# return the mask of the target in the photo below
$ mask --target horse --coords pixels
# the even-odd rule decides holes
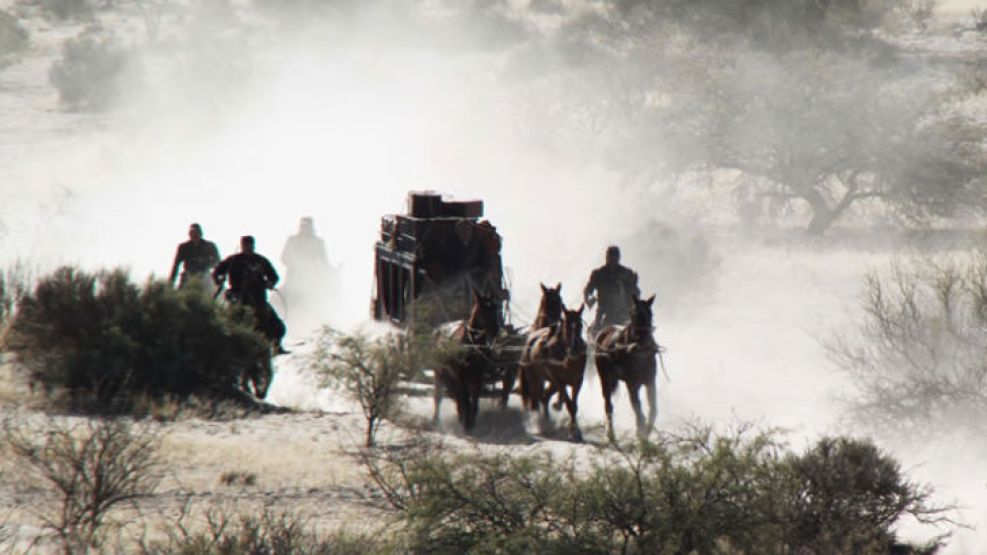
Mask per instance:
[[[520,346],[522,354],[530,348],[530,344],[536,339],[550,332],[550,328],[554,327],[561,321],[564,305],[561,295],[562,285],[560,281],[555,287],[549,287],[541,283],[539,285],[542,291],[542,295],[536,316],[529,328],[523,342]],[[524,394],[523,390],[526,385],[524,373],[520,360],[516,366],[517,378],[523,399]],[[528,381],[535,379],[534,373],[528,372]]]
[[[561,295],[561,283],[559,283],[553,288],[548,287],[540,283],[540,287],[542,291],[542,296],[536,316],[530,327],[531,332],[557,324],[561,319],[564,306]]]
[[[281,343],[286,331],[283,321],[279,318],[271,305],[265,301],[262,305],[257,303],[249,304],[230,290],[226,290],[224,298],[228,304],[242,306],[252,314],[254,321],[254,329],[270,340],[270,355],[275,355],[284,353]],[[256,361],[240,371],[239,379],[236,384],[242,391],[255,397],[259,400],[265,399],[273,379],[273,364],[270,356],[266,356]],[[218,297],[221,291],[218,289],[213,297]]]
[[[655,360],[660,348],[653,336],[652,308],[655,298],[653,294],[648,300],[634,299],[630,322],[622,326],[606,326],[595,337],[595,362],[605,403],[608,439],[614,441],[612,396],[620,380],[625,382],[636,417],[639,437],[646,438],[653,429],[657,414],[656,395],[657,364]],[[649,405],[647,423],[643,415],[638,391],[642,385],[646,387]]]
[[[460,321],[452,324],[447,337],[442,339],[451,340],[456,346],[455,353],[445,357],[435,370],[433,396],[434,407],[433,422],[438,423],[440,416],[440,409],[443,393],[447,392],[456,402],[458,419],[467,433],[473,430],[478,411],[480,394],[483,388],[485,375],[496,368],[496,364],[491,355],[491,345],[500,332],[499,302],[492,296],[487,296],[474,291],[471,312],[467,322]]]
[[[521,396],[526,409],[536,411],[541,407],[544,417],[548,418],[548,403],[553,393],[560,395],[560,402],[565,404],[570,418],[568,431],[571,439],[581,442],[582,436],[576,416],[578,408],[577,401],[582,384],[587,360],[587,347],[583,337],[583,305],[577,310],[563,309],[562,319],[558,325],[540,330],[532,336],[521,357]],[[551,385],[547,390],[543,387],[546,381]],[[566,390],[571,387],[571,394]]]
[[[287,331],[286,325],[266,298],[266,294],[254,292],[239,292],[229,289],[223,295],[227,303],[231,305],[240,305],[248,308],[252,313],[254,320],[254,328],[271,342],[273,355],[287,354],[282,344]],[[214,296],[219,296],[222,287],[221,283]]]

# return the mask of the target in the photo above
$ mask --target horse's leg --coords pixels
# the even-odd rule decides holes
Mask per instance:
[[[656,381],[657,375],[654,379],[650,380],[646,385],[646,389],[649,406],[649,412],[645,438],[653,431],[657,415],[656,388]]]
[[[640,396],[639,396],[641,384],[636,382],[632,385],[630,382],[626,382],[630,399],[636,418],[636,425],[639,436],[643,437],[645,426],[645,421],[641,405]]]
[[[473,432],[478,414],[480,393],[482,388],[482,381],[475,380],[465,386],[464,390],[466,397],[466,414],[464,422],[464,427],[467,432]]]
[[[270,360],[258,363],[254,368],[255,373],[251,378],[255,397],[262,400],[266,397],[271,383],[273,379],[273,370],[271,366]]]
[[[468,432],[469,401],[467,389],[464,384],[459,384],[459,385],[455,398],[456,399],[457,415],[458,420],[463,430]]]
[[[553,381],[545,397],[545,402],[547,403],[551,400],[552,394],[557,395],[555,403],[552,405],[553,409],[557,411],[561,410],[564,403],[564,400],[561,395],[558,395],[560,391],[564,391],[565,387],[564,385],[558,387]]]
[[[573,382],[571,386],[572,391],[569,410],[570,414],[570,437],[577,441],[582,441],[582,436],[578,424],[577,416],[578,408],[578,396],[580,392],[583,380],[582,368],[579,368],[577,372],[573,375]]]
[[[615,442],[615,436],[613,424],[613,409],[612,396],[616,386],[617,380],[609,375],[602,368],[602,364],[598,370],[598,375],[600,379],[601,389],[605,404],[605,412],[608,441]]]
[[[529,389],[531,396],[531,410],[538,413],[538,421],[539,433],[544,433],[549,430],[550,418],[546,396],[546,376],[545,369],[539,365],[530,367],[531,372],[528,377],[529,381]]]
[[[581,435],[578,428],[576,417],[577,409],[574,396],[570,397],[568,393],[566,385],[562,384],[559,388],[559,395],[569,414],[569,422],[568,431],[570,439],[577,441],[581,441]]]
[[[440,419],[440,413],[443,396],[443,391],[444,385],[441,378],[441,372],[437,369],[433,369],[433,425],[438,426]]]
[[[532,400],[530,369],[530,363],[521,362],[518,367],[518,388],[520,393],[522,406],[523,411],[528,412],[531,408]]]
[[[550,405],[551,396],[558,393],[558,390],[553,381],[548,380],[548,387],[544,389],[544,380],[542,380],[542,388],[539,396],[541,412],[542,412],[542,418],[547,422],[551,417],[549,409]]]

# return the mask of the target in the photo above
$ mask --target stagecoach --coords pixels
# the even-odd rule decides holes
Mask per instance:
[[[473,290],[496,296],[500,304],[502,319],[508,295],[504,282],[500,253],[501,238],[492,224],[483,218],[483,202],[479,200],[453,201],[433,192],[413,192],[408,194],[406,214],[383,215],[380,228],[380,237],[375,246],[375,286],[372,304],[372,316],[379,321],[387,321],[402,327],[421,320],[434,325],[464,319],[469,315]]]
[[[582,311],[565,310],[560,293],[561,285],[543,289],[542,305],[533,325],[540,328],[531,336],[532,344],[521,365],[522,353],[529,338],[506,319],[509,294],[501,267],[501,237],[491,223],[483,219],[483,201],[454,201],[432,192],[413,192],[408,195],[406,213],[382,217],[379,240],[375,244],[375,284],[372,302],[372,317],[402,327],[422,324],[438,329],[442,324],[459,321],[458,332],[484,330],[483,326],[467,323],[476,299],[475,317],[484,306],[485,322],[498,324],[500,331],[494,339],[464,344],[467,362],[459,365],[455,378],[460,384],[471,382],[451,395],[456,399],[461,422],[468,431],[475,420],[479,397],[499,397],[505,406],[521,366],[530,385],[530,372],[548,368],[548,380],[553,388],[544,391],[521,387],[527,405],[533,398],[546,411],[552,392],[564,399],[570,414],[570,432],[575,440],[581,438],[576,421],[575,400],[581,387],[587,352],[582,336]],[[633,325],[611,329],[604,346],[595,345],[594,360],[605,392],[608,433],[613,438],[611,395],[619,380],[626,381],[641,433],[652,429],[656,415],[656,375],[655,356],[662,351],[652,336],[652,298],[645,300],[636,299],[631,317]],[[423,372],[403,391],[410,394],[426,394],[430,389],[436,400],[436,417],[444,389],[453,389],[442,377],[452,375],[448,366],[439,369],[433,377]],[[646,386],[650,405],[647,421],[637,401],[639,387]],[[554,306],[558,323],[550,328],[541,317],[549,314],[548,306]],[[549,347],[544,359],[539,359],[536,351],[542,339]],[[564,391],[567,386],[572,388],[571,400]],[[561,353],[549,350],[561,345]],[[545,301],[554,297],[554,305]]]
[[[374,319],[404,328],[412,324],[421,324],[437,328],[448,322],[465,321],[470,314],[475,292],[495,299],[502,331],[490,350],[489,356],[492,360],[485,373],[482,396],[506,399],[512,387],[524,339],[523,333],[510,325],[507,308],[509,296],[501,261],[501,238],[494,226],[483,218],[483,200],[453,200],[431,191],[409,192],[405,213],[386,215],[381,218],[380,235],[374,246],[375,281],[371,311]],[[405,392],[424,394],[432,377],[423,373],[418,389],[411,387]]]

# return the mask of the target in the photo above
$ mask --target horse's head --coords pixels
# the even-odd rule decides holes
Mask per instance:
[[[636,333],[644,332],[650,335],[653,325],[653,314],[652,309],[655,299],[655,294],[649,298],[643,300],[639,298],[634,299],[634,304],[631,311],[631,319],[630,324]]]
[[[561,292],[562,283],[558,283],[555,287],[548,287],[541,283],[542,297],[535,322],[541,327],[546,327],[554,324],[560,321],[564,307]]]
[[[573,310],[563,309],[562,324],[562,332],[565,343],[570,348],[581,343],[583,328],[583,316],[584,305],[581,304],[578,310]]]
[[[482,333],[487,340],[491,340],[497,336],[500,330],[500,309],[499,304],[494,296],[490,295],[486,295],[478,291],[474,291],[473,296],[473,304],[467,325],[472,333]]]

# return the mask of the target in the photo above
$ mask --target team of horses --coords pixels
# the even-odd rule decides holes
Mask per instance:
[[[573,441],[583,440],[577,419],[578,399],[591,354],[598,374],[605,405],[607,436],[614,441],[612,397],[621,381],[625,383],[636,418],[638,435],[645,438],[653,430],[657,414],[657,358],[660,348],[654,337],[653,314],[654,295],[647,299],[634,299],[627,324],[607,326],[595,332],[588,343],[584,336],[583,305],[572,311],[565,306],[561,294],[561,283],[552,288],[541,284],[542,296],[536,317],[526,333],[520,335],[520,341],[506,342],[520,352],[518,357],[503,357],[498,340],[503,337],[499,306],[494,298],[475,291],[469,318],[452,325],[442,339],[459,345],[456,357],[450,357],[434,371],[434,420],[439,421],[441,401],[446,394],[455,401],[459,420],[464,430],[470,432],[475,426],[480,397],[490,376],[498,376],[502,383],[500,406],[505,407],[516,380],[524,409],[548,421],[550,405],[559,411],[564,405],[569,415],[568,434]],[[649,405],[646,418],[641,405],[640,390],[644,386]],[[558,397],[552,406],[552,396]]]

